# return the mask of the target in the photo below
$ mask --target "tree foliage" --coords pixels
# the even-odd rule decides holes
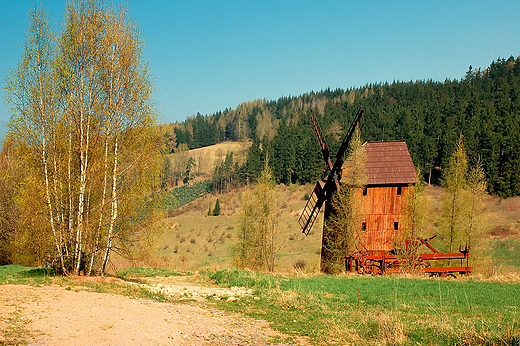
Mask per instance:
[[[218,198],[217,198],[214,209],[213,210],[212,215],[215,216],[219,216],[220,214],[220,203]]]
[[[21,238],[51,240],[54,250],[46,248],[34,260],[41,260],[43,254],[56,256],[64,273],[73,272],[78,273],[80,268],[104,273],[113,249],[128,254],[133,242],[153,215],[150,197],[159,186],[161,136],[154,126],[154,111],[151,99],[152,81],[147,65],[142,60],[142,42],[135,26],[124,9],[104,8],[96,1],[68,2],[63,27],[58,31],[51,31],[45,11],[40,7],[30,13],[30,26],[20,63],[7,80],[7,101],[13,111],[8,134],[13,143],[15,160],[22,168],[23,176],[18,182],[18,195],[15,200],[20,207],[20,233],[31,232]],[[39,220],[33,216],[42,213]]]
[[[482,167],[480,161],[477,161],[474,168],[468,169],[468,161],[462,135],[461,134],[456,148],[449,160],[449,163],[444,172],[444,182],[446,190],[443,200],[443,208],[440,223],[443,236],[447,242],[450,252],[454,251],[454,246],[466,243],[471,247],[477,247],[481,236],[480,218],[482,213],[483,204],[483,200],[486,195],[486,184]]]
[[[238,168],[238,164],[234,161],[233,156],[233,152],[229,152],[226,154],[225,161],[221,162],[215,166],[214,173],[212,179],[212,187],[214,192],[220,194],[224,193],[228,191],[236,185],[236,179]]]
[[[365,150],[361,143],[359,128],[356,131],[349,145],[346,161],[343,166],[344,177],[341,181],[339,190],[333,195],[331,215],[326,222],[323,236],[327,238],[324,242],[325,248],[321,250],[327,254],[321,258],[328,262],[322,264],[322,270],[331,273],[340,273],[344,268],[344,264],[343,257],[348,254],[352,254],[360,249],[359,248],[361,226],[364,213],[364,209],[362,192],[368,181],[365,166],[367,158]]]
[[[450,158],[449,162],[444,172],[444,183],[446,188],[446,192],[443,201],[443,211],[442,216],[443,232],[447,242],[450,252],[452,252],[454,244],[462,241],[463,236],[467,223],[467,205],[465,189],[467,182],[467,178],[468,164],[466,152],[464,148],[462,135],[461,135],[457,146],[454,152]]]
[[[177,208],[187,204],[208,193],[211,191],[211,182],[208,180],[206,180],[201,182],[197,182],[191,185],[185,185],[171,189],[170,191],[162,191],[158,202],[157,207],[165,211],[170,211]]]
[[[240,268],[263,269],[270,271],[274,271],[275,260],[275,256],[282,246],[280,230],[277,225],[278,211],[278,205],[274,189],[274,181],[272,171],[269,165],[268,158],[266,160],[264,168],[260,175],[257,184],[253,190],[248,189],[242,194],[241,205],[238,215],[239,231],[238,240],[234,248],[235,264]]]

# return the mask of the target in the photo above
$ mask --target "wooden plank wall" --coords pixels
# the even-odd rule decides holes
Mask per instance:
[[[398,186],[378,186],[376,187],[368,187],[366,195],[363,197],[365,214],[366,230],[361,232],[360,239],[364,246],[369,250],[389,250],[393,249],[393,242],[394,238],[402,233],[404,218],[403,202],[405,201],[407,194],[411,192],[410,187],[406,186],[401,186],[401,195],[397,194],[398,190]],[[398,222],[398,231],[394,230],[394,222]]]

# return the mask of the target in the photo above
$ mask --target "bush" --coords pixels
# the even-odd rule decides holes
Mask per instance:
[[[305,260],[301,259],[299,259],[293,264],[293,268],[297,270],[305,271],[306,265],[306,264]]]

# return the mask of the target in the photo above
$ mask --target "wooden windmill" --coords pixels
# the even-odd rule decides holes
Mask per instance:
[[[345,271],[372,274],[398,273],[404,265],[418,268],[431,276],[448,276],[453,277],[457,274],[468,274],[473,269],[468,265],[469,257],[469,246],[459,248],[459,252],[451,253],[441,253],[428,242],[436,236],[426,239],[416,236],[403,241],[404,249],[416,249],[420,244],[433,253],[416,252],[410,264],[397,256],[394,241],[403,231],[402,222],[408,217],[403,210],[404,197],[414,192],[412,186],[416,178],[416,171],[405,142],[399,141],[390,142],[368,142],[363,145],[367,155],[366,167],[368,175],[368,183],[363,192],[366,210],[363,221],[360,226],[360,250],[352,254],[345,254]],[[331,239],[335,238],[337,230],[325,227],[327,221],[335,212],[332,202],[334,194],[339,191],[342,174],[341,169],[345,160],[344,156],[357,126],[363,119],[364,111],[361,107],[345,136],[336,156],[334,165],[330,157],[330,152],[318,123],[313,113],[311,115],[312,123],[318,139],[325,163],[326,169],[331,170],[322,182],[318,181],[298,221],[304,234],[308,235],[323,205],[325,205],[321,255],[321,272],[332,273],[330,246]],[[460,260],[460,267],[431,266],[431,261]]]
[[[319,125],[313,113],[311,115],[311,120],[319,142],[326,168],[329,172],[323,182],[318,181],[309,198],[298,221],[304,234],[308,235],[320,211],[321,207],[325,204],[323,233],[321,255],[321,272],[331,272],[327,266],[328,260],[327,244],[328,234],[325,232],[331,232],[324,227],[326,222],[333,212],[332,199],[333,195],[340,189],[341,169],[345,158],[344,156],[351,140],[357,125],[362,121],[365,110],[361,107],[346,134],[337,153],[334,165],[330,156],[330,151]]]

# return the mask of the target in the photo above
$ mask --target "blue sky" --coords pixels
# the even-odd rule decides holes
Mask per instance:
[[[198,112],[205,115],[227,108],[235,108],[239,103],[256,99],[275,100],[283,96],[296,96],[312,90],[358,87],[369,83],[431,79],[441,81],[463,77],[469,66],[486,68],[496,58],[520,55],[520,1],[348,1],[134,1],[129,2],[131,15],[140,28],[145,44],[145,56],[156,79],[154,98],[158,102],[161,122],[181,121]],[[4,136],[10,111],[3,101],[5,81],[2,76],[17,66],[28,25],[27,12],[34,4],[34,0],[0,1],[0,71],[2,75],[0,97],[0,137]],[[55,25],[62,23],[66,0],[47,0],[47,7]]]

